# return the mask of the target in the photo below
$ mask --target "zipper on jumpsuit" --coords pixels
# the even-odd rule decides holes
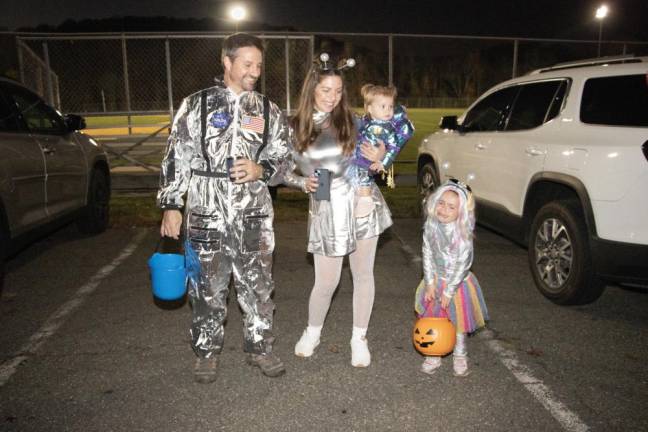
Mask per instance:
[[[241,94],[237,95],[235,93],[235,102],[233,118],[234,126],[232,133],[232,141],[229,150],[229,156],[235,158],[234,150],[237,144],[239,124],[239,103]],[[235,204],[232,197],[233,189],[236,185],[230,182],[228,186],[228,202],[232,203],[232,207],[235,208]],[[231,224],[234,219],[234,212],[229,211],[228,214],[228,223]]]

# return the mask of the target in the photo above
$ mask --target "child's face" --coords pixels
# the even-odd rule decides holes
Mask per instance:
[[[435,217],[442,223],[448,223],[453,222],[458,219],[460,199],[456,192],[450,191],[445,191],[437,202],[435,209]]]
[[[371,116],[374,119],[386,121],[391,119],[394,114],[394,103],[393,98],[387,96],[381,95],[376,95],[371,104],[369,104],[367,108],[368,112]]]

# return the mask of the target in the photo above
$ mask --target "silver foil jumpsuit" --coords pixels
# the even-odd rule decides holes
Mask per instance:
[[[222,351],[224,335],[223,326],[227,311],[226,302],[231,275],[244,316],[244,351],[264,355],[272,350],[272,331],[274,304],[270,297],[274,287],[271,273],[274,242],[272,203],[267,184],[272,184],[288,153],[285,119],[278,107],[256,92],[243,92],[238,95],[217,81],[217,85],[185,98],[175,117],[165,157],[162,163],[158,204],[163,209],[184,209],[185,253],[189,284],[188,292],[193,312],[191,331],[192,346],[197,355],[206,358]],[[242,157],[256,161],[263,167],[263,178],[254,182],[235,184],[228,177],[226,163],[228,157]],[[263,116],[267,110],[267,123]]]

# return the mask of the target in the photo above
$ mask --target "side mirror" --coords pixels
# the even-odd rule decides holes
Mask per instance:
[[[440,121],[439,126],[440,129],[445,130],[458,130],[457,116],[443,116]]]
[[[65,123],[69,132],[85,129],[86,125],[85,119],[81,116],[73,114],[67,114],[63,117],[65,118]]]

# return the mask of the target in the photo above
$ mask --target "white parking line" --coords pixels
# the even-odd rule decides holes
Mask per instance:
[[[146,235],[146,231],[143,230],[138,233],[127,247],[112,262],[101,269],[84,285],[77,291],[75,295],[48,318],[40,329],[32,335],[26,344],[22,346],[14,356],[0,365],[0,387],[4,386],[15,372],[21,363],[35,353],[46,340],[55,333],[64,322],[67,316],[83,303],[86,297],[95,291],[100,282],[108,276],[127,258],[132,254],[138,245]]]
[[[584,432],[589,431],[589,427],[574,413],[570,410],[552,394],[551,390],[540,380],[534,377],[528,367],[520,362],[514,352],[504,347],[498,340],[494,339],[492,330],[487,330],[479,332],[480,338],[485,339],[486,343],[490,350],[494,352],[502,363],[524,387],[528,391],[531,393],[560,424],[564,430],[571,432]],[[417,254],[413,252],[412,248],[400,237],[393,226],[391,229],[392,234],[401,244],[402,249],[406,255],[410,257],[412,263],[418,264],[422,261],[421,257]]]

